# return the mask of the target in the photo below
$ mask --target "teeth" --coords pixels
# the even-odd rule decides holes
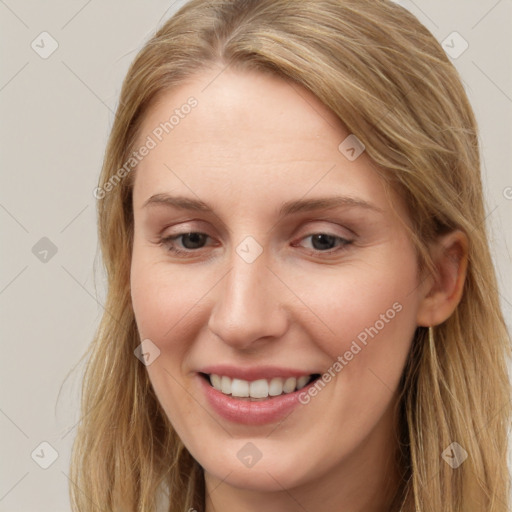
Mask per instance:
[[[210,380],[212,385],[216,390],[221,391],[221,377],[217,375],[212,374],[211,376],[210,374]]]
[[[223,376],[221,378],[221,389],[222,393],[227,394],[231,394],[232,387],[231,384],[231,380],[229,377]]]
[[[291,377],[286,379],[283,386],[283,390],[285,393],[289,393],[295,391],[297,382],[297,378]]]
[[[232,379],[231,386],[231,395],[235,397],[249,397],[249,382],[244,380],[236,379]],[[222,377],[222,379],[226,379],[229,377]]]
[[[269,393],[269,384],[266,379],[262,379],[255,381],[251,382],[249,388],[249,393],[252,398],[264,398],[268,397]]]
[[[268,395],[273,396],[277,396],[282,394],[283,390],[283,383],[284,383],[282,378],[273,378],[270,382]]]
[[[310,378],[309,376],[303,376],[297,379],[297,389],[299,390],[303,388],[308,382]]]
[[[217,390],[227,395],[232,395],[232,397],[261,399],[290,393],[303,388],[311,379],[310,375],[302,376],[298,378],[292,377],[285,379],[276,377],[270,380],[262,379],[250,382],[245,380],[210,374],[210,384]]]

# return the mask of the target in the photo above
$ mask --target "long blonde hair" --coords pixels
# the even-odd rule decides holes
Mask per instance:
[[[413,227],[411,234],[422,268],[432,268],[427,245],[440,234],[460,228],[469,238],[469,265],[462,299],[453,315],[435,329],[435,337],[429,341],[426,329],[418,327],[401,383],[396,427],[404,482],[396,492],[395,510],[430,512],[508,512],[510,476],[507,464],[508,429],[511,417],[511,391],[506,362],[510,354],[510,341],[500,308],[496,279],[487,241],[476,122],[458,74],[433,36],[408,11],[386,0],[192,0],[162,26],[138,54],[124,81],[116,117],[107,146],[99,186],[103,192],[98,201],[99,240],[108,279],[108,293],[103,317],[90,348],[82,392],[82,417],[73,448],[70,493],[74,511],[112,510],[146,512],[156,510],[156,497],[160,489],[168,490],[169,511],[205,510],[205,490],[202,470],[180,441],[154,394],[145,368],[133,354],[140,342],[130,298],[130,268],[133,233],[132,191],[135,169],[113,184],[112,178],[131,156],[144,117],[157,95],[207,67],[224,66],[270,72],[311,91],[364,143],[368,156],[407,203]],[[444,461],[441,453],[456,441],[469,455],[456,470]]]

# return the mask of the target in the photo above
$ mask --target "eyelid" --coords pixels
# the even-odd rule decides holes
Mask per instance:
[[[307,219],[301,223],[301,224],[292,236],[292,238],[296,238],[301,231],[306,230],[306,234],[302,234],[301,238],[307,236],[321,233],[346,239],[348,240],[358,236],[356,232],[345,225],[341,225],[337,221],[325,219],[318,219]],[[204,223],[203,221],[194,219],[186,222],[165,226],[161,231],[158,236],[159,239],[165,238],[168,239],[175,238],[188,233],[194,233],[207,235],[210,238],[214,238],[209,234],[208,230],[201,230],[202,228],[195,225],[189,227],[187,224],[195,222]],[[333,232],[332,228],[314,228],[308,225],[314,223],[326,223],[331,225],[333,224],[339,228],[348,232],[348,237],[345,233],[341,234]],[[169,227],[174,227],[180,229],[173,234],[163,235],[163,234]],[[308,223],[307,227],[303,226]]]
[[[358,236],[356,232],[345,225],[340,224],[339,221],[324,219],[309,219],[305,221],[306,227],[303,222],[301,225],[296,231],[293,236],[294,243],[295,245],[295,241],[300,241],[309,236],[312,236],[316,234],[323,234],[335,237],[351,243],[355,241]],[[320,225],[322,226],[317,226],[318,223],[327,224],[328,226]]]
[[[191,219],[187,218],[187,220],[179,221],[174,221],[171,223],[167,223],[160,228],[159,235],[163,235],[163,233],[167,231],[176,230],[176,234],[179,234],[195,232],[199,232],[203,233],[202,229],[206,229],[206,227],[202,227],[210,224],[202,219],[195,218]]]
[[[180,222],[166,223],[162,228],[159,234],[160,235],[170,228],[180,229],[176,234],[181,234],[185,232],[200,232],[208,235],[206,231],[211,231],[211,222],[200,218],[188,218]],[[325,217],[311,217],[309,213],[308,217],[295,219],[293,223],[299,223],[297,230],[303,229],[309,229],[311,223],[324,223],[335,226],[349,232],[351,236],[358,236],[357,232],[347,225],[346,219]],[[223,236],[233,231],[221,224],[220,229],[214,228]],[[288,220],[282,227],[287,230],[290,225]],[[273,225],[267,232],[276,230],[277,225]],[[326,232],[321,229],[315,232]],[[201,229],[207,230],[202,232]],[[353,225],[353,222],[348,223]]]

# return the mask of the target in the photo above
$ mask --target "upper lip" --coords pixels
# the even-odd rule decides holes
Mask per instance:
[[[250,381],[265,379],[269,380],[278,377],[284,378],[293,377],[298,377],[320,373],[315,371],[296,369],[274,366],[262,366],[244,367],[220,364],[204,367],[198,372],[209,375],[213,374]]]

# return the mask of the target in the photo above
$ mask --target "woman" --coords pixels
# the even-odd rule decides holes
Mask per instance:
[[[126,76],[97,191],[100,241],[108,277],[108,295],[104,316],[91,349],[84,385],[83,417],[74,447],[72,498],[75,510],[138,510],[203,511],[296,511],[300,510],[502,512],[509,510],[509,476],[506,460],[511,396],[505,361],[511,347],[501,313],[486,234],[475,120],[459,77],[433,36],[407,11],[388,1],[338,0],[193,0],[168,21],[139,53]]]

